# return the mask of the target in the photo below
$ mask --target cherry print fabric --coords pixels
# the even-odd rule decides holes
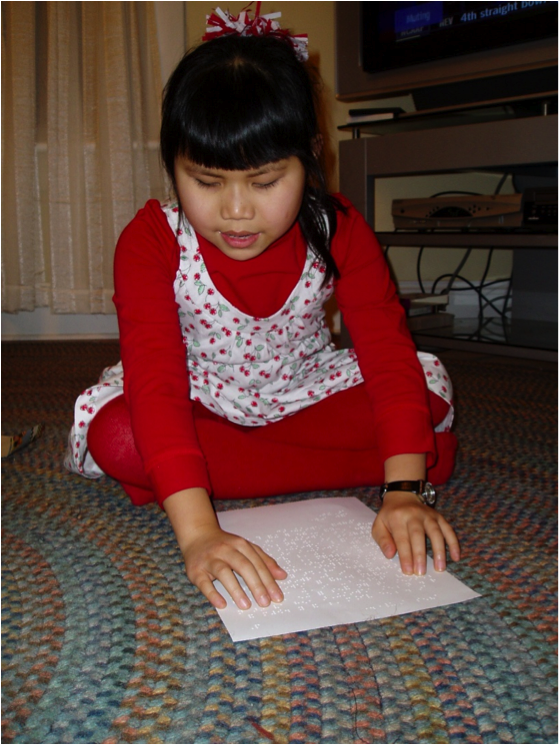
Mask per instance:
[[[106,404],[123,393],[124,384],[122,363],[120,362],[116,365],[104,369],[97,384],[83,391],[76,401],[74,411],[74,422],[69,435],[68,446],[63,465],[70,471],[91,478],[99,478],[105,474],[94,460],[87,446],[87,435],[90,424],[97,412]]]
[[[209,409],[238,424],[260,426],[296,412],[332,394],[363,382],[354,350],[337,350],[332,343],[323,308],[333,291],[333,281],[323,286],[324,270],[312,252],[308,251],[304,271],[283,308],[273,315],[265,318],[248,317],[225,299],[215,287],[204,264],[196,236],[183,217],[177,236],[180,252],[180,264],[174,286],[187,358],[192,399],[201,402]],[[177,206],[163,206],[170,226],[176,225]]]
[[[418,352],[418,357],[423,369],[429,391],[433,392],[449,404],[449,410],[445,418],[435,429],[436,432],[450,432],[454,417],[453,387],[448,373],[444,366],[438,358],[432,354],[424,352]]]

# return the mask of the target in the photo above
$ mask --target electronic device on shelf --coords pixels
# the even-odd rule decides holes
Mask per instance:
[[[522,227],[522,213],[521,208],[522,194],[508,194],[506,195],[478,196],[444,196],[431,198],[395,199],[392,204],[392,215],[395,229],[464,228],[479,227],[477,228]]]
[[[449,293],[443,293],[436,294],[430,293],[414,293],[412,294],[400,294],[399,299],[406,312],[408,328],[412,331],[416,331],[427,329],[439,328],[453,325],[454,315],[445,311],[449,302]]]
[[[558,226],[558,190],[544,187],[540,188],[530,188],[525,190],[523,196],[523,225],[537,229],[556,231]]]
[[[392,215],[395,229],[412,230],[437,229],[449,230],[458,229],[486,230],[499,229],[532,229],[542,231],[556,229],[558,223],[557,190],[545,188],[527,189],[524,194],[470,195],[443,196],[427,198],[395,199],[392,204]]]
[[[515,102],[557,95],[558,87],[558,2],[529,3],[417,2],[346,2],[336,2],[337,96],[342,101],[356,101],[412,94],[416,111],[444,110],[467,105],[474,107],[490,102]]]

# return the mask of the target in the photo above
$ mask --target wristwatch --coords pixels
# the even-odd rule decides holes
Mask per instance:
[[[387,492],[394,491],[410,492],[415,494],[423,504],[432,507],[436,504],[436,493],[434,487],[429,482],[422,480],[416,481],[397,481],[384,484],[380,490],[380,498],[381,502]]]

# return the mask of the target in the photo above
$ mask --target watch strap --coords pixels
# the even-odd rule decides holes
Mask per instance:
[[[436,499],[436,494],[432,485],[428,482],[424,480],[420,480],[412,481],[404,480],[386,483],[381,487],[380,494],[380,498],[382,502],[386,493],[392,491],[410,492],[415,494],[423,504],[430,506],[434,506]]]

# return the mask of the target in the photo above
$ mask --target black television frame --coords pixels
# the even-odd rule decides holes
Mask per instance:
[[[449,109],[558,96],[558,40],[557,36],[399,67],[371,74],[364,70],[362,60],[362,41],[361,2],[348,1],[336,3],[336,93],[339,100],[348,102],[412,94],[417,110]]]

